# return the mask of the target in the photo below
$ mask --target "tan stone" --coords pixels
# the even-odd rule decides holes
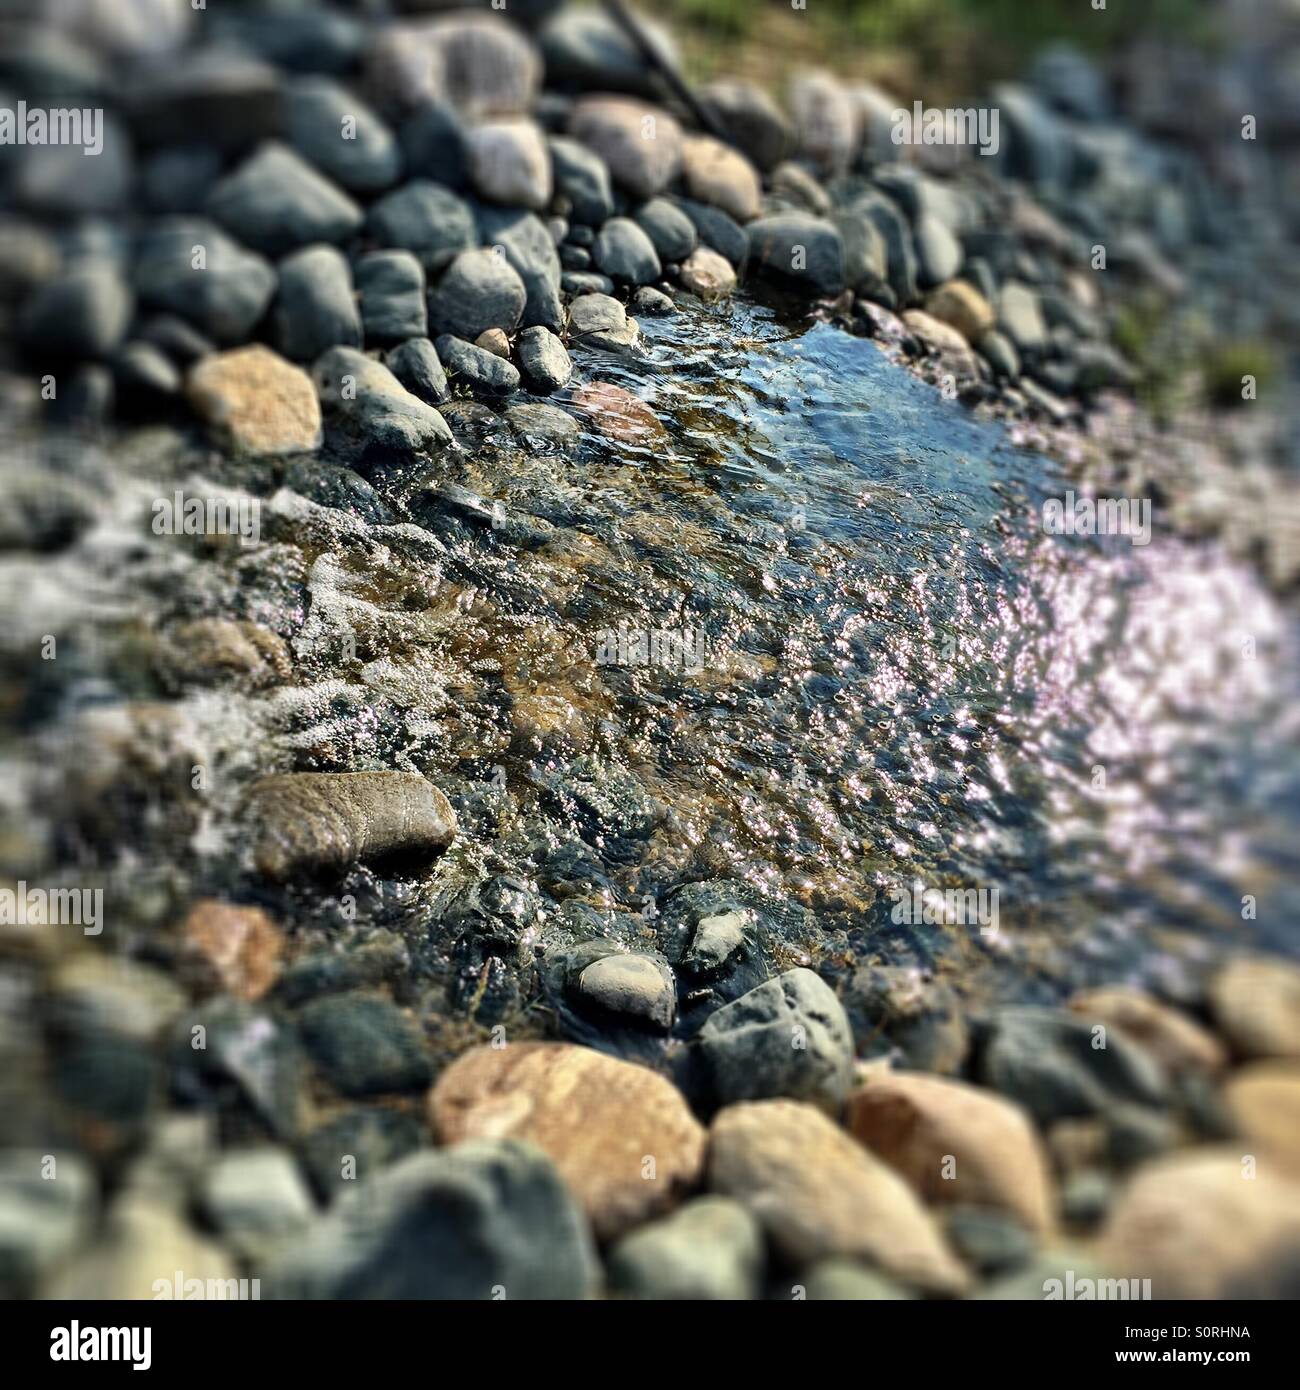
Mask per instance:
[[[313,450],[321,443],[321,413],[316,391],[308,374],[260,344],[208,356],[193,367],[185,383],[188,398],[200,417],[222,432],[234,448],[252,453],[273,455]]]
[[[1245,1058],[1300,1058],[1300,967],[1282,959],[1266,957],[1246,957],[1231,962],[1217,975],[1210,988],[1210,1005],[1216,1024],[1236,1054]]]
[[[733,1105],[720,1111],[712,1127],[709,1172],[709,1188],[742,1201],[762,1224],[783,1258],[795,1266],[834,1256],[864,1259],[903,1282],[936,1292],[958,1293],[967,1282],[964,1270],[946,1246],[936,1226],[909,1186],[887,1165],[873,1156],[815,1107],[797,1101],[771,1100]]]
[[[762,208],[761,183],[757,171],[742,154],[710,136],[689,136],[684,140],[682,169],[688,191],[693,198],[721,209],[741,223],[757,218]]]
[[[508,361],[510,357],[510,341],[505,332],[499,328],[489,328],[479,335],[476,341],[476,346]]]
[[[1125,986],[1112,986],[1078,993],[1069,1001],[1069,1008],[1089,1021],[1115,1028],[1148,1051],[1172,1074],[1198,1070],[1217,1075],[1226,1065],[1226,1052],[1220,1041],[1193,1020],[1136,989]]]
[[[992,307],[981,293],[967,281],[955,278],[938,287],[927,297],[924,311],[934,318],[955,328],[968,344],[975,345],[984,334],[995,326],[996,315]]]
[[[680,282],[686,290],[707,301],[712,301],[726,296],[736,288],[737,276],[729,261],[711,248],[700,246],[680,265]]]
[[[484,1045],[462,1056],[440,1076],[429,1097],[430,1119],[442,1144],[469,1138],[514,1138],[530,1141],[547,1153],[590,1218],[598,1238],[611,1239],[674,1207],[701,1179],[706,1135],[677,1090],[655,1071],[585,1048],[566,1044],[518,1043],[499,1049]]]
[[[266,912],[256,907],[203,899],[193,905],[182,927],[182,936],[187,949],[206,962],[224,990],[235,997],[250,1001],[262,998],[278,979],[284,939]]]
[[[879,1074],[849,1097],[846,1124],[856,1138],[903,1176],[929,1205],[967,1204],[991,1207],[1010,1213],[1031,1230],[1045,1233],[1053,1223],[1052,1181],[1045,1155],[1028,1114],[1006,1099],[958,1081],[914,1073]]]
[[[1240,1150],[1218,1147],[1197,1149],[1160,1159],[1142,1168],[1114,1205],[1098,1245],[1099,1262],[1115,1277],[1150,1279],[1153,1299],[1207,1299],[1296,1294],[1296,1272],[1300,1267],[1300,1183],[1259,1162],[1252,1177]]]
[[[665,431],[650,407],[629,391],[610,383],[592,383],[576,390],[569,403],[589,418],[597,430],[608,437],[626,442],[651,443],[663,438]]]
[[[569,122],[569,133],[601,156],[608,163],[613,179],[641,200],[649,199],[660,192],[676,177],[681,167],[683,138],[680,126],[672,116],[662,109],[631,98],[596,95],[582,98],[575,104]]]
[[[1275,1157],[1291,1169],[1300,1169],[1300,1063],[1270,1061],[1251,1064],[1232,1074],[1225,1089],[1225,1097],[1230,1114],[1240,1134],[1252,1145],[1258,1146],[1261,1156]]]

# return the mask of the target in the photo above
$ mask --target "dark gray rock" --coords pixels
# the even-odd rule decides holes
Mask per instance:
[[[362,329],[347,259],[334,247],[321,245],[311,246],[284,259],[278,266],[279,288],[273,315],[276,339],[282,353],[293,361],[312,361],[333,346],[361,347]]]
[[[523,281],[527,297],[521,323],[522,327],[543,326],[558,333],[564,324],[560,298],[561,270],[557,250],[544,222],[535,213],[481,205],[478,214],[478,228],[484,244],[502,248],[507,260]]]
[[[497,328],[510,335],[518,326],[527,298],[525,285],[503,253],[493,249],[485,248],[461,252],[428,295],[430,331],[435,334],[450,334],[473,341],[489,329]]]
[[[274,294],[277,276],[269,263],[230,240],[215,224],[201,219],[168,218],[156,222],[144,234],[134,273],[135,286],[142,303],[174,312],[222,346],[247,342]]]
[[[433,1074],[423,1035],[415,1023],[389,1000],[378,995],[344,994],[317,999],[299,1010],[295,1020],[304,1049],[339,1092],[354,1098],[387,1093],[420,1090],[428,1085]]]
[[[415,179],[382,198],[368,210],[368,230],[382,248],[396,248],[410,251],[419,259],[427,274],[434,275],[445,267],[462,251],[476,247],[479,241],[473,213],[468,205],[453,193],[427,180]]]
[[[396,137],[386,124],[350,91],[325,77],[308,77],[290,85],[285,98],[286,136],[294,148],[330,179],[352,193],[371,195],[393,186],[402,176],[402,156]]]
[[[440,405],[449,399],[446,375],[433,344],[426,336],[414,336],[385,355],[385,363],[406,389],[430,404]]]
[[[859,210],[850,208],[833,212],[830,216],[840,233],[843,247],[846,285],[859,294],[875,298],[887,280],[888,257],[884,242],[871,219]]]
[[[586,345],[613,351],[628,351],[636,342],[640,332],[634,319],[630,321],[622,304],[611,296],[592,294],[579,297],[572,302],[569,313],[569,334],[571,339]]]
[[[590,272],[581,272],[567,271],[562,274],[561,285],[564,292],[573,297],[594,293],[612,295],[615,289],[614,282],[606,276]]]
[[[649,237],[637,223],[627,218],[617,217],[608,220],[597,236],[593,251],[593,258],[600,271],[617,282],[635,285],[651,284],[660,278],[662,270],[659,258]]]
[[[328,442],[358,461],[385,454],[407,455],[439,448],[451,443],[451,433],[437,410],[407,390],[387,367],[352,349],[332,348],[311,367],[325,416]]]
[[[197,45],[192,49],[151,64],[126,89],[126,108],[134,135],[142,144],[212,142],[229,151],[245,149],[257,141],[277,135],[282,129],[283,78],[274,66],[235,50],[217,45]]]
[[[61,385],[58,396],[50,403],[49,412],[52,422],[74,429],[95,430],[104,424],[112,414],[115,399],[113,375],[107,367],[97,364],[84,364],[74,370],[67,381]]]
[[[1037,1245],[1034,1235],[1009,1213],[986,1207],[957,1205],[949,1208],[945,1214],[945,1230],[949,1240],[964,1262],[985,1277],[1005,1274],[1026,1264],[1034,1257]]]
[[[70,358],[102,358],[113,352],[122,342],[133,316],[134,296],[114,265],[107,260],[80,262],[62,276],[39,287],[24,308],[20,329],[21,337],[37,353]]]
[[[329,10],[297,9],[279,5],[246,12],[231,12],[227,7],[208,11],[204,23],[219,38],[233,43],[274,65],[292,72],[342,76],[356,71],[368,34],[368,26],[359,18]]]
[[[1002,1010],[993,1020],[978,1052],[978,1080],[1019,1102],[1042,1126],[1066,1118],[1103,1114],[1123,1102],[1160,1108],[1168,1095],[1166,1079],[1154,1058],[1112,1029],[1106,1031],[1104,1047],[1094,1045],[1094,1028],[1081,1018],[1047,1009],[1026,1007]]]
[[[767,982],[712,1014],[701,1030],[695,1046],[717,1104],[781,1097],[810,1101],[834,1112],[842,1105],[852,1081],[853,1043],[849,1022],[837,997],[817,974],[800,967]]]
[[[844,256],[841,237],[833,223],[806,213],[787,211],[762,217],[747,225],[749,252],[753,264],[764,273],[779,279],[804,285],[823,295],[838,294],[845,286]]]
[[[677,263],[690,255],[698,243],[698,235],[694,224],[683,210],[665,198],[654,198],[642,205],[634,214],[634,219],[650,238],[662,263]]]
[[[365,221],[361,209],[351,198],[285,145],[270,140],[213,188],[206,211],[242,242],[267,255],[280,256],[315,242],[339,243],[356,233]]]
[[[572,365],[568,353],[560,339],[548,329],[539,325],[524,330],[519,336],[516,349],[520,364],[532,384],[543,391],[552,391],[564,385],[571,375]]]
[[[631,307],[644,314],[657,315],[664,315],[676,312],[676,305],[668,295],[651,287],[641,287],[634,295],[631,302]]]
[[[771,170],[785,158],[792,144],[792,132],[788,121],[778,106],[764,90],[752,83],[732,80],[711,82],[700,95],[701,104],[718,120],[740,150],[762,171]]]
[[[1058,111],[1068,116],[1085,121],[1105,121],[1110,117],[1112,105],[1105,77],[1093,62],[1078,50],[1068,44],[1054,44],[1040,51],[1030,69],[1030,79],[1037,91]]]
[[[439,357],[451,375],[453,385],[466,385],[475,396],[495,397],[506,395],[520,386],[519,372],[511,363],[480,347],[445,333],[437,339],[435,344]]]
[[[656,70],[624,30],[604,10],[566,6],[543,26],[538,35],[549,86],[578,91],[614,92],[657,98],[661,93]],[[675,69],[678,65],[675,46],[667,31],[640,15],[640,25],[664,62]]]
[[[175,364],[158,348],[151,343],[136,340],[125,343],[113,355],[111,363],[119,398],[131,394],[170,396],[176,395],[181,390],[182,376]]]
[[[221,176],[222,158],[220,150],[211,145],[196,144],[163,148],[151,156],[141,170],[141,188],[144,202],[151,211],[161,214],[197,214],[203,211],[209,191]]]
[[[187,367],[216,351],[214,344],[185,321],[173,315],[161,314],[152,317],[141,326],[138,336],[142,341],[151,343],[165,353],[180,366]]]
[[[264,1272],[264,1283],[272,1296],[296,1298],[477,1299],[582,1299],[594,1292],[597,1264],[586,1223],[549,1160],[535,1147],[512,1140],[475,1140],[434,1152],[412,1154],[343,1193],[326,1217]]]
[[[303,1060],[294,1028],[282,1025],[270,1012],[242,1001],[220,998],[196,1011],[189,1011],[177,1026],[168,1051],[173,1092],[180,1102],[210,1108],[218,1113],[251,1109],[277,1137],[292,1137],[299,1128],[302,1100]],[[195,1029],[201,1027],[204,1047],[194,1047]]]
[[[426,281],[422,266],[412,253],[402,250],[373,251],[359,258],[354,269],[365,341],[374,344],[385,344],[427,335]]]
[[[573,221],[588,227],[600,227],[614,212],[614,203],[611,180],[608,167],[600,156],[577,141],[563,137],[552,137],[548,143],[551,154],[555,191],[569,201]]]
[[[409,175],[413,178],[429,180],[453,190],[461,190],[469,186],[468,153],[465,127],[453,107],[432,100],[418,108],[401,125],[399,137]]]
[[[688,216],[696,228],[700,241],[722,255],[735,267],[740,268],[747,259],[749,248],[748,237],[744,229],[722,210],[690,199],[678,198],[676,203]]]
[[[912,231],[907,217],[894,201],[881,193],[873,191],[856,199],[853,204],[854,211],[865,214],[881,236],[886,248],[888,281],[899,306],[905,307],[915,303],[919,295],[917,258]]]

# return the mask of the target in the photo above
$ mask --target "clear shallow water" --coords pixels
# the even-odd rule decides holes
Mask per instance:
[[[645,361],[577,350],[580,372],[636,390],[667,427],[664,439],[633,447],[587,431],[576,459],[527,457],[502,432],[458,459],[376,480],[409,529],[370,529],[330,511],[309,524],[269,503],[260,553],[148,537],[149,480],[205,470],[270,497],[269,473],[194,456],[120,459],[103,485],[103,525],[41,568],[42,593],[95,592],[108,614],[120,598],[130,617],[106,622],[109,677],[92,684],[96,705],[149,692],[123,634],[211,612],[258,618],[290,640],[296,663],[290,688],[255,696],[193,695],[181,706],[224,773],[202,811],[189,818],[159,811],[131,830],[131,885],[165,864],[173,892],[229,887],[238,834],[225,831],[240,787],[258,771],[414,767],[434,777],[456,803],[464,835],[424,881],[397,885],[360,870],[334,894],[298,894],[277,906],[305,932],[362,941],[379,924],[442,951],[441,911],[482,874],[507,874],[537,889],[545,917],[588,904],[593,927],[636,940],[654,932],[640,913],[684,882],[727,879],[775,905],[791,961],[811,959],[830,974],[866,959],[933,965],[976,995],[1049,996],[1083,980],[1150,979],[1177,993],[1183,971],[1216,941],[1289,950],[1300,798],[1298,627],[1249,573],[1209,548],[1157,537],[1149,546],[1043,535],[1041,502],[1067,486],[1048,464],[892,364],[869,342],[740,303],[643,323]],[[999,932],[892,921],[893,894],[918,880],[927,887],[999,891]],[[600,647],[620,631],[658,634],[659,655],[702,654],[702,663],[608,664]],[[30,746],[37,757],[68,757],[76,702],[63,698]],[[449,481],[504,505],[502,526],[437,488]],[[1257,920],[1242,921],[1242,894],[1257,897]],[[336,906],[348,892],[360,913],[345,922]]]

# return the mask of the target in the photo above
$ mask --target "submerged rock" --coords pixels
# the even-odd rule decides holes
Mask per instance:
[[[264,877],[277,882],[304,876],[339,873],[355,862],[401,858],[425,862],[447,848],[456,833],[456,818],[444,794],[418,774],[390,771],[345,773],[287,773],[262,778],[250,788],[246,807],[254,829],[252,851],[254,865]]]

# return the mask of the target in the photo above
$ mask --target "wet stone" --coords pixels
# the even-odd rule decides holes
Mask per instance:
[[[305,875],[339,873],[356,861],[397,858],[426,862],[448,847],[456,832],[456,819],[444,794],[418,774],[380,771],[351,773],[290,773],[263,777],[250,788],[246,805],[254,826],[252,853],[257,872],[275,882]]]
[[[567,382],[572,372],[572,365],[568,353],[560,339],[546,328],[539,325],[524,330],[518,337],[517,350],[520,363],[531,384],[547,392],[556,390]]]
[[[579,427],[573,417],[555,407],[537,403],[529,403],[509,407],[506,412],[506,418],[512,430],[531,451],[544,453],[548,452],[571,453],[577,446],[580,435]]]

